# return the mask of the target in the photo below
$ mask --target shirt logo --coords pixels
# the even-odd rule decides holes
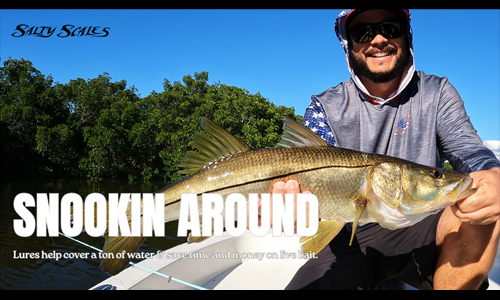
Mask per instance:
[[[394,133],[395,136],[400,136],[404,134],[408,128],[410,124],[409,122],[410,114],[409,114],[405,117],[401,118],[397,124],[397,128],[395,132]]]

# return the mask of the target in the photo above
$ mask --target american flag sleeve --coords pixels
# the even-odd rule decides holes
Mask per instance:
[[[335,138],[327,120],[326,114],[320,102],[313,97],[308,108],[306,109],[303,120],[303,125],[307,127],[324,139],[327,143],[336,147]]]

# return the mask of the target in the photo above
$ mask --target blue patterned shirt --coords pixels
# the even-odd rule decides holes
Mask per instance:
[[[332,131],[328,123],[327,119],[326,114],[320,102],[313,97],[312,98],[309,107],[306,109],[303,120],[303,125],[307,127],[324,139],[327,143],[331,145],[336,146],[335,139]]]

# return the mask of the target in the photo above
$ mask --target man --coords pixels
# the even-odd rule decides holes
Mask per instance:
[[[494,261],[500,228],[500,163],[484,145],[470,122],[459,94],[447,79],[415,71],[409,9],[349,9],[341,12],[336,21],[335,30],[346,53],[347,64],[352,77],[336,86],[314,96],[304,116],[304,125],[312,129],[332,145],[368,152],[393,156],[431,166],[442,167],[446,158],[457,171],[470,173],[478,192],[439,213],[429,217],[411,227],[393,231],[380,227],[377,223],[362,224],[356,231],[353,245],[349,247],[352,224],[348,224],[318,255],[318,259],[311,259],[300,269],[286,289],[373,289],[387,279],[398,278],[419,289],[487,289],[487,275]],[[275,183],[273,193],[301,193],[299,183],[292,181]]]

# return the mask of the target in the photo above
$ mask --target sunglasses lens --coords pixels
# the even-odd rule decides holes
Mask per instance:
[[[387,38],[397,38],[401,37],[403,33],[401,29],[401,26],[399,22],[384,22],[380,24],[380,30],[382,35]]]
[[[371,24],[362,24],[353,27],[349,29],[350,32],[355,42],[359,43],[363,43],[371,41],[375,37],[374,33],[374,29]]]
[[[401,37],[403,35],[403,31],[401,28],[401,23],[398,21],[386,21],[381,23],[371,24],[362,24],[354,26],[348,30],[356,43],[364,43],[372,41],[375,37],[377,33],[377,27],[380,34],[386,38],[392,39]]]

